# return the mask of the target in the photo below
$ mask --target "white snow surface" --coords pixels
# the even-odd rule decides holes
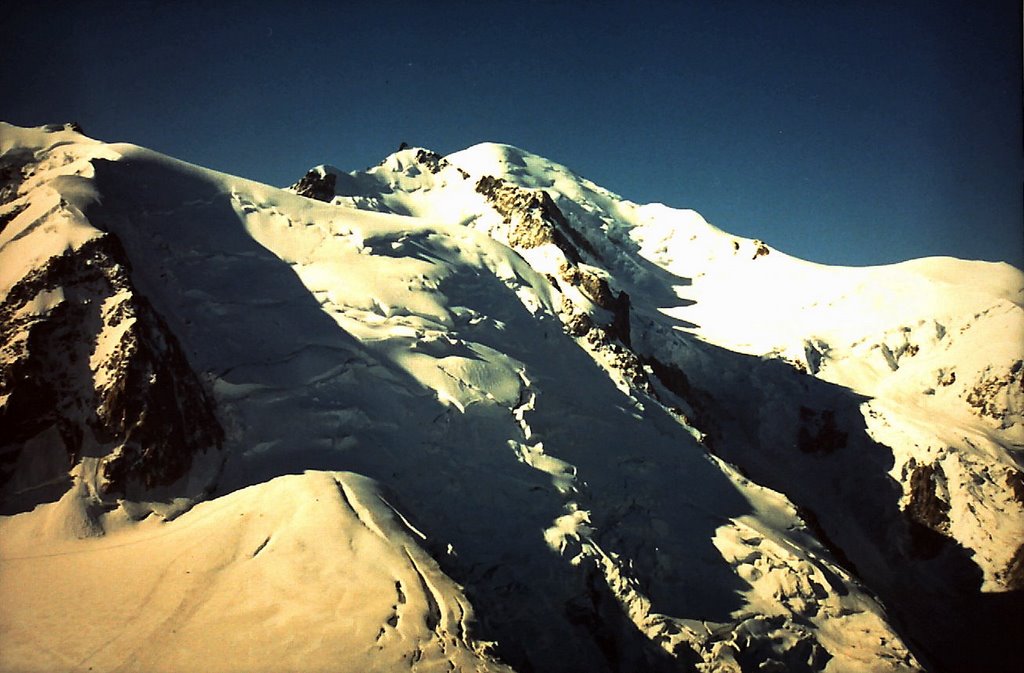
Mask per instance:
[[[676,400],[676,408],[629,384],[608,350],[563,332],[567,298],[600,321],[605,315],[574,287],[553,281],[566,257],[553,245],[512,251],[503,219],[474,188],[484,174],[548,194],[595,251],[584,265],[631,295],[634,344],[653,357],[693,357],[693,381],[713,365],[700,344],[802,370],[861,397],[862,423],[873,440],[893,450],[888,474],[907,502],[912,465],[940,465],[949,509],[948,534],[971,551],[989,590],[1004,587],[1003,573],[1024,533],[1024,516],[1004,480],[1020,469],[1024,422],[1018,361],[1024,358],[1024,274],[1006,265],[937,258],[872,269],[815,265],[717,229],[694,212],[628,202],[553,162],[506,145],[482,144],[451,155],[435,174],[417,159],[418,148],[399,151],[368,172],[335,173],[338,194],[330,204],[187,164],[132,145],[105,145],[68,130],[23,129],[0,125],[0,154],[31,152],[36,167],[7,208],[26,206],[0,233],[0,294],[44,260],[106,231],[119,237],[132,261],[135,288],[154,304],[210,386],[228,439],[217,489],[208,499],[122,501],[116,509],[97,510],[80,478],[60,501],[0,519],[0,671],[507,670],[528,661],[544,670],[611,670],[613,657],[624,670],[685,670],[685,657],[700,671],[781,670],[869,671],[921,669],[883,607],[819,540],[790,500],[707,451],[691,400]],[[717,360],[722,390],[747,384],[739,359]],[[46,312],[62,300],[58,293],[37,297],[32,310]],[[980,387],[992,414],[968,403]],[[759,431],[783,433],[781,419]]]
[[[420,548],[416,534],[389,506],[372,481],[351,473],[320,472],[284,476],[199,504],[170,523],[152,515],[137,521],[129,504],[101,518],[104,535],[79,538],[68,524],[76,518],[72,496],[4,522],[0,544],[4,608],[0,621],[4,636],[0,665],[6,670],[267,671],[420,670],[421,660],[448,659],[459,670],[503,671],[508,669],[483,654],[483,646],[466,641],[466,623],[473,614],[458,588]]]
[[[606,271],[631,295],[636,311],[671,318],[666,323],[730,351],[785,361],[867,398],[862,414],[873,438],[894,450],[893,476],[903,473],[909,461],[935,463],[967,480],[986,473],[985,496],[977,497],[978,485],[952,479],[949,487],[970,503],[953,508],[950,525],[955,537],[974,551],[989,588],[1000,587],[999,576],[1024,538],[1024,518],[1008,492],[1006,480],[1024,463],[1024,384],[1012,368],[1024,358],[1024,273],[1008,264],[933,257],[878,267],[831,267],[794,258],[759,241],[732,236],[705,221],[698,213],[657,204],[638,205],[620,198],[558,164],[508,145],[485,143],[447,156],[450,167],[433,176],[417,167],[413,149],[398,152],[367,173],[353,174],[363,185],[378,182],[374,202],[396,212],[465,223],[503,241],[504,230],[495,212],[481,212],[474,184],[481,175],[496,175],[525,188],[547,190],[569,219],[605,257]],[[1013,379],[998,392],[999,419],[967,404],[973,390]],[[540,270],[556,276],[558,259],[539,260],[534,250],[520,252]],[[471,177],[460,179],[458,168]]]

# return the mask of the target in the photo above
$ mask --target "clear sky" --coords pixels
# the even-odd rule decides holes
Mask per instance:
[[[10,2],[0,8],[0,118],[21,126],[75,120],[97,139],[135,142],[195,163],[281,186],[293,182],[314,164],[329,163],[350,170],[374,165],[404,141],[448,153],[485,140],[510,143],[557,161],[631,200],[692,208],[726,231],[761,239],[790,254],[826,263],[864,265],[938,254],[1024,264],[1020,2],[1014,1],[737,0],[678,2],[187,2]]]

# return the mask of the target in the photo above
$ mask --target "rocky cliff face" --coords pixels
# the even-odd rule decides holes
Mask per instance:
[[[326,202],[330,202],[335,197],[336,175],[321,168],[313,168],[296,183],[289,188],[298,194],[313,199]]]
[[[72,473],[83,481],[97,502],[111,503],[123,497],[140,498],[185,477],[196,455],[218,450],[224,437],[210,397],[188,363],[175,336],[145,298],[134,287],[127,255],[114,235],[94,230],[83,243],[67,245],[63,251],[28,267],[7,292],[0,306],[0,415],[2,508],[7,512],[25,510],[67,490]],[[60,171],[47,167],[47,152],[31,155],[4,156],[6,202],[0,205],[8,219],[6,263],[15,263],[11,243],[61,235],[62,229],[87,226],[74,206],[60,196],[54,207],[32,217],[32,196],[19,189],[28,175],[53,183]]]

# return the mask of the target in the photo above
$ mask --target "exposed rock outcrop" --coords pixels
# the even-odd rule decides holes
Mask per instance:
[[[416,153],[416,161],[428,169],[433,174],[437,174],[450,165],[448,161],[439,154],[430,150],[419,149]]]
[[[502,217],[505,224],[511,225],[508,234],[509,245],[514,248],[531,249],[547,244],[555,244],[570,262],[577,263],[582,259],[578,251],[559,227],[566,220],[546,192],[523,189],[502,179],[484,175],[476,184],[476,191],[484,196]]]
[[[561,279],[578,290],[597,306],[612,313],[612,319],[608,327],[598,327],[591,316],[578,314],[574,309],[565,313],[567,332],[574,336],[586,336],[593,346],[604,348],[617,339],[624,347],[616,346],[612,359],[622,363],[629,379],[634,379],[643,386],[649,385],[638,357],[628,349],[631,343],[630,320],[630,297],[625,291],[614,292],[606,279],[580,266],[583,259],[575,241],[593,257],[597,257],[596,251],[582,235],[575,231],[547,192],[540,190],[528,190],[492,176],[484,176],[477,182],[476,191],[484,196],[502,217],[505,224],[509,225],[508,242],[511,247],[528,250],[552,243],[561,251],[564,260],[559,269]]]
[[[314,168],[307,172],[308,173],[290,188],[298,194],[309,198],[326,202],[330,202],[335,197],[336,175],[327,171]]]
[[[904,512],[909,522],[912,553],[921,558],[932,558],[940,553],[946,542],[944,534],[949,524],[949,503],[937,496],[938,485],[945,482],[945,475],[939,465],[927,465],[917,466],[913,464],[907,466],[911,469],[909,498]]]
[[[763,242],[759,240],[755,239],[753,242],[755,250],[752,260],[755,260],[759,257],[766,256],[771,252],[767,245]]]
[[[562,280],[577,288],[589,299],[601,308],[612,312],[614,318],[608,328],[609,332],[627,347],[631,346],[630,321],[630,297],[625,291],[614,292],[611,288],[607,280],[593,272],[582,268],[576,265],[566,263],[559,269]]]
[[[1017,360],[1001,373],[995,366],[987,369],[978,381],[967,393],[965,400],[975,414],[999,421],[1002,427],[1006,428],[1022,420],[1019,414],[1015,414],[1014,410],[1024,407],[1024,361]]]
[[[102,499],[171,484],[186,474],[196,453],[218,447],[224,437],[209,396],[188,363],[176,339],[148,302],[133,290],[125,255],[117,239],[108,233],[53,258],[24,277],[13,287],[0,307],[0,342],[3,356],[0,371],[0,434],[1,440],[0,493],[5,511],[23,509],[51,496],[52,483],[66,483],[68,470],[84,460],[95,461],[95,496]],[[52,451],[59,444],[63,459]]]

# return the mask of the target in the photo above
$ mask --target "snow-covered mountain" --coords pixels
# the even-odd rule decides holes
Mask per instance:
[[[421,148],[404,148],[367,171],[349,173],[320,165],[287,191],[203,169],[138,147],[92,141],[71,125],[25,129],[0,125],[0,504],[0,670],[295,671],[747,671],[1016,670],[1024,599],[1024,274],[1008,265],[932,258],[877,268],[831,268],[794,259],[762,242],[729,236],[690,211],[630,203],[553,162],[513,147],[484,143],[445,157]]]

